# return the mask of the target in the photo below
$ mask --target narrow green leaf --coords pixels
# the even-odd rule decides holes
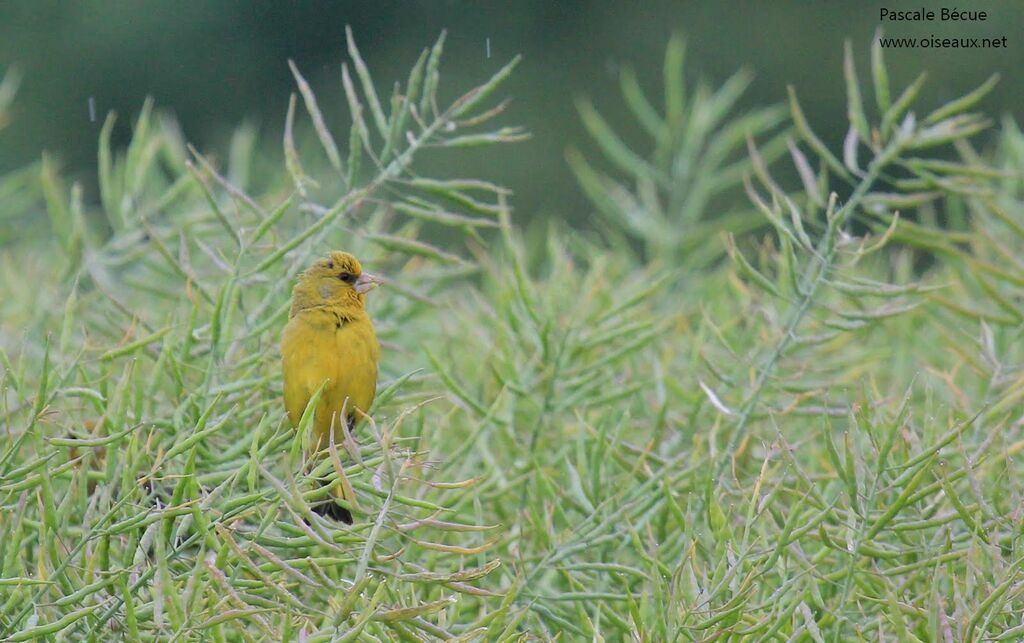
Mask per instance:
[[[357,75],[360,79],[361,85],[375,123],[382,138],[387,141],[389,127],[373,84],[369,71],[361,57],[354,41],[351,28],[346,26],[346,38],[349,54],[352,60]]]
[[[302,75],[293,61],[289,59],[288,64],[295,78],[307,110],[313,122],[314,128],[332,166],[340,173],[344,174],[338,149],[333,137],[327,127],[316,100],[315,94]]]

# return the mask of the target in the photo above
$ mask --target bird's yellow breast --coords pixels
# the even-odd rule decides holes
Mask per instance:
[[[374,399],[378,369],[379,347],[372,324],[366,315],[345,321],[330,309],[318,308],[302,311],[291,318],[284,330],[281,347],[284,382],[285,405],[292,424],[297,425],[308,402],[322,384],[326,385],[315,413],[313,443],[321,448],[327,445],[327,438],[333,424],[335,441],[339,444],[343,437],[342,428],[349,419],[355,421],[359,417],[355,410],[368,411]]]

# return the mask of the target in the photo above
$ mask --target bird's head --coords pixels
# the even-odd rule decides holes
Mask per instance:
[[[293,292],[293,313],[298,309],[316,306],[327,306],[345,309],[355,307],[361,309],[364,305],[366,293],[380,283],[380,279],[369,273],[363,271],[360,262],[350,253],[339,251],[333,251],[325,258],[317,261],[299,276],[297,284]]]

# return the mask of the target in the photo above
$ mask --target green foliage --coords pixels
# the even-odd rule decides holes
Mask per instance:
[[[31,220],[30,214],[36,207],[39,194],[39,187],[33,176],[40,170],[37,166],[30,166],[21,170],[12,172],[0,177],[0,203],[4,204],[0,212],[0,246],[5,246],[16,240],[23,240],[31,237],[40,230],[35,226],[27,226]],[[0,141],[3,140],[3,132],[13,118],[11,109],[22,77],[17,69],[7,69],[0,81]]]
[[[755,211],[722,212],[722,197],[730,195],[750,168],[750,160],[744,153],[744,143],[747,137],[764,135],[776,130],[786,115],[781,106],[753,110],[736,119],[729,116],[751,80],[750,72],[739,71],[715,91],[701,81],[688,97],[683,77],[685,44],[678,35],[669,43],[664,62],[665,85],[663,114],[648,100],[632,68],[624,66],[619,75],[624,100],[645,134],[653,140],[650,154],[633,152],[587,100],[577,102],[584,125],[611,165],[626,178],[620,180],[598,170],[577,150],[569,150],[568,160],[586,194],[610,226],[641,242],[649,259],[698,267],[720,256],[720,245],[708,242],[724,230],[744,232],[764,222]],[[777,135],[766,146],[765,157],[772,160],[785,152],[783,135]]]
[[[0,453],[0,632],[12,639],[522,640],[527,638],[617,640],[1013,640],[1022,632],[1020,451],[1024,445],[1020,288],[1024,287],[1024,134],[1005,118],[993,146],[977,151],[972,141],[989,120],[972,112],[991,84],[920,116],[913,110],[921,82],[891,92],[880,47],[872,49],[870,87],[860,83],[849,46],[845,67],[849,135],[838,153],[821,142],[791,88],[788,129],[775,108],[726,119],[746,77],[738,76],[718,91],[684,92],[681,43],[671,42],[666,59],[664,116],[649,107],[626,71],[626,99],[656,143],[652,155],[632,153],[590,106],[580,106],[584,121],[627,183],[601,174],[576,154],[570,160],[605,220],[606,243],[550,224],[537,244],[525,244],[510,217],[508,190],[473,178],[431,178],[417,158],[422,148],[514,142],[524,135],[516,128],[478,129],[502,110],[490,102],[515,61],[444,109],[437,100],[442,39],[418,58],[404,86],[383,99],[349,33],[350,59],[341,72],[352,123],[347,138],[330,131],[314,90],[292,64],[298,88],[286,116],[285,167],[268,186],[249,180],[260,149],[248,127],[237,130],[226,163],[186,145],[173,123],[146,104],[126,150],[110,147],[110,119],[100,142],[101,208],[92,208],[45,158],[27,189],[29,208],[46,207],[52,232],[45,240],[31,234],[3,251],[0,407],[7,437]],[[290,428],[281,409],[277,338],[287,313],[291,277],[313,257],[335,247],[351,250],[390,279],[370,300],[384,345],[383,376],[371,421],[313,472],[301,461],[305,431]],[[324,522],[306,509],[321,474],[353,487],[358,503],[353,527]],[[716,199],[742,183],[759,220],[736,214]],[[646,261],[616,239],[641,240]],[[776,170],[787,150],[793,172]]]
[[[440,290],[476,270],[452,236],[444,251],[421,239],[432,227],[462,231],[466,240],[479,239],[478,228],[496,227],[503,188],[479,180],[433,179],[412,169],[415,157],[424,146],[459,145],[459,137],[489,136],[488,144],[518,137],[516,129],[478,135],[479,126],[501,113],[486,100],[512,66],[443,109],[437,107],[437,69],[443,40],[422,57],[418,70],[433,79],[427,87],[415,75],[384,114],[364,62],[349,39],[361,94],[342,70],[354,125],[346,164],[325,125],[313,91],[292,66],[327,164],[302,158],[292,102],[284,142],[289,181],[250,197],[245,179],[253,162],[249,131],[239,129],[227,169],[184,143],[176,126],[147,103],[134,123],[132,141],[123,152],[111,148],[112,114],[100,134],[100,210],[90,212],[77,185],[68,193],[51,162],[44,159],[40,180],[53,234],[41,252],[27,244],[10,250],[5,277],[14,285],[5,318],[3,414],[10,438],[0,453],[0,490],[4,511],[4,595],[0,629],[17,641],[52,634],[106,639],[115,630],[132,640],[177,635],[221,638],[244,623],[254,636],[279,639],[285,631],[305,631],[311,640],[329,640],[338,627],[350,638],[382,632],[451,635],[435,615],[457,603],[458,596],[492,596],[475,584],[501,563],[485,554],[493,544],[493,526],[440,518],[472,484],[433,476],[427,452],[417,445],[429,390],[418,384],[414,336],[428,337]],[[352,250],[395,281],[375,314],[383,341],[402,340],[404,349],[388,352],[377,414],[357,444],[336,445],[328,464],[310,472],[301,461],[305,431],[291,429],[282,412],[276,341],[287,314],[292,277],[315,256],[335,246]],[[358,492],[360,525],[344,530],[311,514],[305,502],[324,492],[312,480],[322,476],[346,479]],[[25,324],[37,327],[24,341],[6,333]],[[45,287],[25,281],[19,263],[40,275]],[[377,131],[364,127],[363,104],[369,105]]]

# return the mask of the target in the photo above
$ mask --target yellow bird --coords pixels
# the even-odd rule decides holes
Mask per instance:
[[[283,332],[281,347],[284,384],[284,402],[291,424],[297,426],[309,401],[323,384],[324,389],[314,413],[312,443],[313,452],[327,448],[332,434],[335,444],[340,446],[359,418],[358,412],[368,411],[374,399],[378,372],[379,346],[372,323],[365,309],[366,293],[381,282],[375,277],[363,271],[359,261],[350,253],[334,251],[325,259],[319,260],[300,275],[293,291],[290,318]],[[348,509],[338,505],[332,498],[311,508],[317,513],[351,524],[352,516]],[[341,484],[332,494],[352,504],[354,498],[346,498]]]

